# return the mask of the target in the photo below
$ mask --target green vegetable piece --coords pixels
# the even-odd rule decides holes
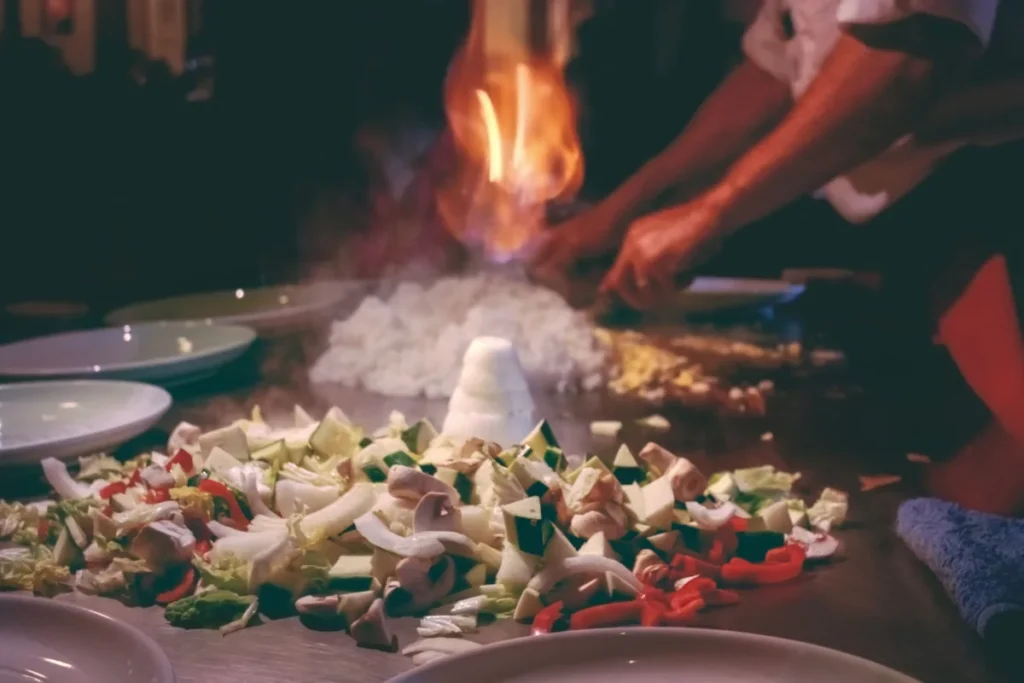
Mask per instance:
[[[372,444],[373,442],[372,438],[368,437],[363,437],[358,444],[360,448],[364,448]]]
[[[358,433],[354,431],[351,425],[340,420],[328,413],[320,423],[309,439],[309,446],[315,452],[324,457],[341,456],[351,456],[356,450],[358,439]]]
[[[541,500],[536,497],[531,497],[502,506],[502,510],[505,522],[507,541],[521,551],[532,555],[543,556],[546,545],[554,533],[552,522],[543,518]]]
[[[402,432],[401,438],[406,444],[411,452],[418,454],[423,453],[427,448],[432,440],[437,436],[437,432],[434,426],[427,419],[422,419]]]
[[[246,461],[251,458],[245,433],[239,425],[235,424],[203,434],[198,438],[203,457],[207,459],[215,447],[219,447],[237,460]]]
[[[619,449],[614,458],[612,466],[612,471],[617,480],[624,485],[642,482],[645,476],[645,470],[633,455],[628,447],[624,443]]]
[[[458,493],[462,502],[468,504],[472,499],[475,488],[473,480],[463,473],[453,469],[441,467],[436,469],[434,477],[454,488]]]
[[[554,472],[563,472],[567,467],[567,463],[563,450],[557,447],[548,447],[544,452],[543,460]]]
[[[736,556],[751,562],[763,562],[768,551],[772,549],[782,547],[785,543],[785,535],[774,531],[746,531],[737,533],[737,543]]]
[[[434,475],[437,471],[437,467],[430,463],[420,463],[419,466],[420,470],[427,474]]]
[[[364,467],[363,471],[371,482],[378,483],[387,481],[387,473],[375,465],[370,464]]]
[[[560,444],[555,437],[553,432],[549,424],[546,420],[541,420],[523,441],[523,444],[530,447],[534,453],[545,453],[548,447],[559,448]]]
[[[240,618],[252,603],[253,596],[243,596],[226,590],[215,590],[181,599],[168,605],[164,614],[166,621],[175,626],[188,629],[216,629]]]
[[[250,459],[264,461],[272,464],[277,463],[283,464],[289,461],[290,457],[290,453],[284,440],[282,439],[269,444],[252,452]]]
[[[401,465],[409,467],[416,467],[417,465],[416,461],[407,453],[403,451],[397,451],[383,457],[383,462],[389,466]]]

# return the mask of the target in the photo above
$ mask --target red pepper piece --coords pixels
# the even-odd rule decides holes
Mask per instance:
[[[50,521],[44,518],[39,520],[37,527],[37,537],[39,542],[45,542],[49,533],[50,525]]]
[[[164,605],[174,602],[190,594],[197,580],[197,574],[195,569],[190,566],[185,570],[179,583],[172,588],[157,595],[156,600],[157,604]]]
[[[708,557],[709,561],[715,564],[721,564],[724,560],[724,547],[722,542],[719,538],[715,538],[712,542],[712,544],[708,552]]]
[[[198,487],[200,491],[206,492],[215,497],[222,499],[228,507],[229,513],[233,526],[240,530],[247,530],[249,521],[243,513],[237,501],[231,491],[223,484],[217,481],[209,479],[205,479],[200,482]]]
[[[126,492],[128,487],[127,483],[123,481],[114,481],[99,490],[99,495],[101,498],[106,500],[111,498],[114,494],[122,494]]]
[[[211,541],[203,539],[196,542],[194,548],[194,552],[205,558],[206,554],[211,550],[212,546]]]
[[[715,590],[702,593],[702,598],[708,606],[723,606],[737,604],[740,602],[740,595],[735,591],[723,589],[715,589]]]
[[[748,520],[734,515],[728,522],[728,526],[730,526],[733,531],[737,532],[746,531],[748,527]]]
[[[563,601],[557,601],[543,608],[534,618],[531,630],[531,635],[540,635],[549,633],[553,631],[556,625],[561,619],[563,615],[564,607]]]
[[[128,481],[128,485],[129,487],[138,485],[141,481],[141,467],[136,467]]]
[[[685,605],[662,615],[662,625],[667,626],[684,626],[694,621],[699,611],[707,605],[702,598],[697,597],[693,599]]]
[[[641,610],[640,625],[647,627],[653,627],[662,625],[662,617],[670,610],[664,604],[657,602],[645,601]]]
[[[177,464],[181,466],[183,471],[187,474],[192,472],[194,466],[192,454],[184,449],[179,449],[177,453],[168,460],[165,466],[166,471],[170,471],[173,465]]]
[[[772,560],[764,563],[751,563],[739,558],[733,558],[722,567],[722,577],[727,583],[745,585],[763,585],[781,583],[797,577],[802,571],[805,554],[800,546],[791,545],[769,551]]]
[[[168,501],[170,498],[169,489],[165,488],[156,488],[154,489],[150,489],[143,497],[144,502],[150,504],[156,504]]]
[[[570,630],[576,630],[605,627],[631,625],[638,623],[641,617],[644,602],[637,600],[632,601],[612,603],[587,608],[573,614],[570,619]]]
[[[676,571],[669,574],[673,582],[681,578],[696,575],[718,579],[721,575],[721,566],[688,555],[678,554],[673,559],[670,565]]]

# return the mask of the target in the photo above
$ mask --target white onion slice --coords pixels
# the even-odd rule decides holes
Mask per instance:
[[[408,656],[425,652],[436,652],[450,654],[454,654],[476,649],[483,647],[478,643],[460,638],[444,637],[422,639],[410,645],[403,650],[402,654]]]
[[[559,581],[569,576],[580,574],[589,574],[597,576],[604,576],[609,573],[621,580],[622,585],[633,590],[635,594],[642,590],[642,584],[626,567],[616,560],[600,556],[587,555],[568,558],[561,563],[547,566],[529,582],[528,587],[534,590],[541,595],[545,594]]]
[[[368,543],[383,550],[405,557],[412,557],[431,558],[446,553],[445,548],[439,539],[424,534],[417,537],[403,537],[396,534],[386,527],[382,521],[370,511],[355,519],[356,529]]]
[[[716,508],[707,508],[697,502],[686,502],[686,508],[692,518],[701,529],[712,531],[717,530],[729,521],[736,513],[737,507],[732,503],[724,503],[720,506]]]

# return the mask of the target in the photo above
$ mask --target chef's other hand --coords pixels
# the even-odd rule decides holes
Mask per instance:
[[[635,221],[630,227],[615,264],[601,283],[600,291],[604,294],[615,295],[631,306],[639,310],[649,309],[664,301],[679,287],[681,277],[688,270],[704,261],[716,248],[720,223],[717,212],[705,202],[695,200],[680,206],[645,216]]]
[[[545,231],[537,240],[530,261],[530,270],[538,278],[544,280],[564,280],[581,261],[600,258],[615,251],[620,239],[620,228],[625,225],[614,212],[599,205]]]

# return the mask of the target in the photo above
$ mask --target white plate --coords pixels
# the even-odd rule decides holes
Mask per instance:
[[[35,382],[0,385],[0,465],[21,464],[36,462],[46,457],[69,458],[111,449],[143,433],[157,422],[171,406],[171,397],[165,390],[151,385],[129,382],[105,380],[78,380]]]
[[[151,639],[125,624],[94,611],[52,600],[24,595],[0,595],[0,683],[174,683],[175,677],[167,656]]]
[[[803,293],[804,286],[777,280],[742,278],[708,277],[697,277],[687,289],[681,291],[672,298],[671,308],[684,312],[700,312],[752,306],[763,306],[779,304],[793,300]]]
[[[202,293],[135,304],[117,310],[107,315],[104,321],[113,326],[158,321],[202,321],[226,324],[244,324],[265,334],[332,320],[342,304],[361,291],[364,285],[357,282],[321,282],[308,285],[291,285]]]
[[[623,629],[573,632],[517,639],[478,649],[428,664],[393,679],[391,683],[445,683],[463,680],[479,683],[678,683],[684,681],[727,681],[735,683],[915,683],[913,679],[875,663],[840,652],[800,642],[743,633],[692,628],[631,628]]]
[[[255,333],[247,327],[188,322],[184,323],[165,322],[96,329],[41,337],[0,346],[0,376],[8,378],[74,378],[78,377],[127,379],[165,384],[180,383],[207,375],[244,353],[255,339]]]

